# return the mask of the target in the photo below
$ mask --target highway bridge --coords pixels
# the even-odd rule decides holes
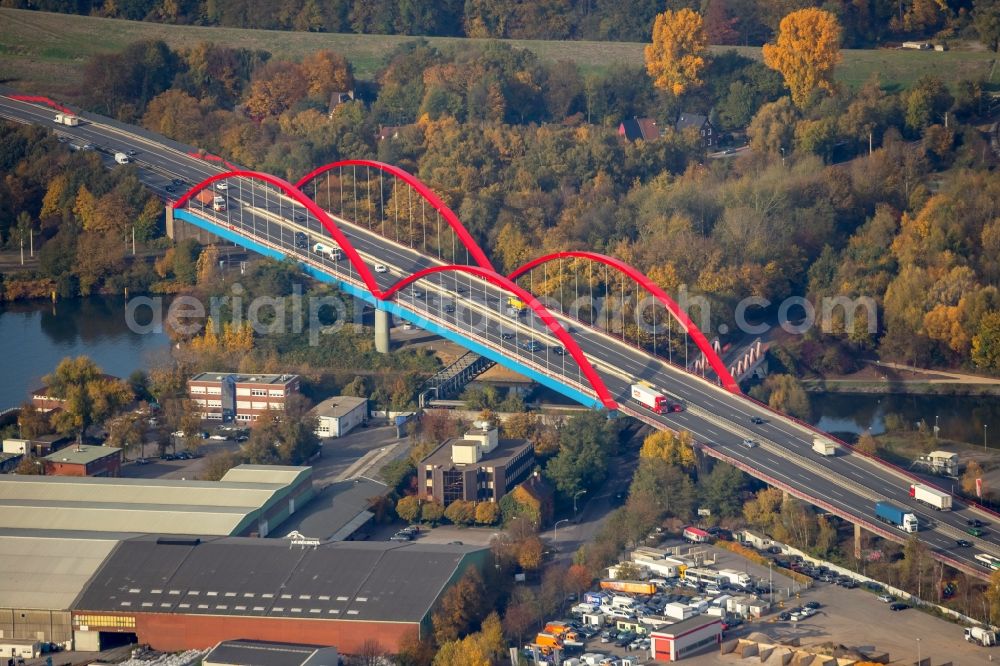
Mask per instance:
[[[671,299],[637,270],[613,258],[582,251],[539,258],[507,275],[500,274],[458,219],[429,188],[398,168],[366,160],[349,160],[322,166],[293,184],[275,176],[245,170],[149,132],[90,114],[80,114],[84,121],[74,128],[55,124],[51,100],[23,97],[2,89],[0,117],[53,129],[75,145],[89,144],[109,152],[134,151],[138,177],[167,201],[168,214],[268,257],[295,259],[307,273],[375,306],[378,345],[386,347],[389,314],[432,331],[586,405],[637,418],[655,428],[690,431],[705,454],[726,461],[753,476],[883,537],[902,542],[909,536],[874,519],[874,503],[885,499],[916,513],[921,523],[919,535],[937,559],[984,579],[991,573],[973,558],[982,551],[1000,558],[1000,516],[957,501],[953,512],[937,512],[908,497],[912,474],[842,446],[840,455],[826,458],[811,451],[816,429],[745,397],[701,333]],[[653,301],[652,352],[614,334],[611,317],[600,315],[595,307],[573,305],[592,288],[594,272],[603,272],[602,284]],[[629,397],[629,386],[638,379],[648,381],[684,402],[684,411],[656,415]],[[195,199],[202,189],[224,197],[227,209],[219,212]],[[702,377],[687,370],[697,359],[685,357],[691,340],[711,374]],[[570,286],[564,269],[558,291],[549,281],[548,267],[567,268],[575,276]],[[976,518],[988,524],[982,537],[967,535],[967,522]],[[524,304],[529,316],[513,315],[508,309],[512,298]],[[682,335],[683,353],[666,343]],[[551,296],[540,301],[533,293],[544,289]],[[973,541],[973,547],[958,547],[959,539]],[[747,449],[743,440],[753,439],[760,445]],[[316,243],[342,252],[317,251]]]

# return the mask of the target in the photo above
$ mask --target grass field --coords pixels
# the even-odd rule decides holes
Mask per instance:
[[[401,43],[415,39],[407,36],[308,33],[191,26],[178,26],[0,8],[0,79],[27,92],[45,92],[71,100],[85,61],[91,54],[118,51],[129,42],[141,39],[161,39],[174,48],[184,48],[205,41],[270,51],[278,59],[297,59],[312,51],[327,48],[343,53],[352,63],[359,78],[371,78],[382,63],[384,56]],[[842,63],[837,72],[838,79],[851,86],[858,86],[876,72],[885,86],[891,89],[905,88],[924,74],[936,74],[950,83],[966,78],[1000,82],[1000,73],[995,73],[994,54],[981,50],[952,50],[945,53],[887,50],[844,50]],[[544,61],[573,60],[586,72],[603,70],[616,63],[642,65],[643,44],[610,42],[509,40],[513,46],[530,49]],[[455,38],[429,38],[430,42],[440,47],[474,40]],[[738,47],[738,51],[750,57],[760,57],[760,48]]]

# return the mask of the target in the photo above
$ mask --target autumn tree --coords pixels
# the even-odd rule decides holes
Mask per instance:
[[[396,513],[401,519],[409,523],[413,523],[419,521],[421,510],[419,497],[413,496],[405,496],[398,501],[396,507]]]
[[[834,88],[833,77],[834,69],[841,59],[840,51],[841,27],[835,15],[827,11],[815,8],[806,8],[788,14],[781,21],[776,43],[763,45],[763,57],[766,65],[782,74],[796,106],[803,108],[808,104],[813,93],[818,90],[832,92]]]
[[[776,155],[790,152],[794,142],[795,128],[798,118],[798,114],[789,97],[783,97],[776,101],[762,105],[753,118],[748,128],[747,132],[751,147],[755,150]]]
[[[989,621],[994,624],[1000,623],[1000,571],[994,571],[990,577],[989,585],[985,593],[986,598],[989,603],[989,613],[990,611]]]
[[[683,8],[675,12],[670,10],[657,15],[653,26],[652,43],[647,45],[644,52],[647,72],[653,80],[654,86],[678,96],[691,89],[701,86],[703,82],[699,77],[705,66],[708,47],[708,41],[701,16],[690,9]]]
[[[245,106],[249,116],[259,119],[279,115],[290,108],[306,95],[308,86],[306,78],[300,65],[286,62],[271,62],[266,65],[251,86]]]
[[[137,412],[128,412],[114,417],[108,420],[107,425],[108,434],[104,445],[123,449],[126,455],[137,448],[141,451],[140,455],[144,455],[145,424],[143,415]]]
[[[973,496],[977,496],[977,480],[982,478],[984,474],[982,466],[975,460],[970,460],[967,464],[964,472],[961,478],[961,486],[963,491],[966,495]]]
[[[310,54],[301,61],[301,70],[306,80],[308,93],[324,102],[328,101],[331,94],[335,92],[348,92],[353,90],[355,83],[351,64],[344,56],[331,50],[321,50]]]
[[[475,514],[475,522],[481,525],[491,525],[496,523],[500,516],[500,507],[494,502],[481,502],[476,505]]]
[[[106,376],[92,360],[85,356],[62,359],[53,373],[45,376],[43,380],[51,396],[63,400],[62,409],[55,411],[51,418],[53,424],[57,431],[63,434],[75,433],[79,442],[90,424],[102,422],[129,403],[133,398],[131,390],[125,382]]]
[[[431,499],[431,500],[424,502],[421,507],[421,520],[433,524],[439,522],[444,515],[444,507],[437,499]]]
[[[878,444],[870,431],[866,431],[860,435],[854,449],[861,453],[872,456],[877,455],[878,451]]]
[[[640,453],[640,458],[660,458],[669,464],[676,465],[689,470],[694,468],[696,461],[691,434],[685,431],[678,433],[671,431],[655,431],[644,440]]]
[[[459,525],[468,525],[475,522],[476,512],[476,504],[470,501],[458,500],[452,502],[444,511],[444,517],[454,524]]]
[[[21,406],[18,415],[18,425],[21,438],[34,439],[42,435],[50,433],[52,429],[48,414],[40,410],[31,402],[27,402]]]
[[[432,615],[432,621],[434,628],[434,635],[439,644],[455,640],[468,633],[488,608],[489,601],[482,576],[476,568],[470,568],[460,580],[443,594],[438,607]]]

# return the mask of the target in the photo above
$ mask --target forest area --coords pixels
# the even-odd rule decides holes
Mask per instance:
[[[752,295],[775,303],[788,296],[870,298],[877,304],[877,323],[859,315],[850,329],[836,317],[826,331],[813,329],[788,344],[780,360],[790,374],[850,373],[861,356],[873,355],[918,364],[1000,371],[1000,221],[997,216],[996,154],[989,144],[990,98],[981,81],[923,77],[906,91],[886,91],[875,78],[856,92],[836,84],[832,76],[846,31],[834,13],[809,8],[786,15],[761,61],[708,50],[710,21],[693,10],[666,11],[654,22],[646,69],[616,66],[603,73],[583,73],[573,62],[541,63],[533,53],[498,42],[437,48],[418,38],[395,49],[373,81],[356,80],[349,60],[325,49],[296,62],[274,59],[269,53],[210,43],[177,51],[158,41],[135,42],[119,53],[93,56],[80,86],[88,109],[145,127],[252,168],[295,180],[316,165],[343,158],[372,158],[400,166],[430,185],[507,271],[542,253],[581,248],[609,254],[637,266],[670,294],[683,290],[708,300],[711,331],[732,323],[740,300]],[[135,219],[140,240],[163,244],[161,216],[127,171],[104,173],[81,154],[69,154],[34,130],[5,127],[0,234],[9,248],[29,229],[38,230],[43,262],[34,274],[5,277],[7,298],[57,287],[65,295],[115,289],[127,278],[137,291],[176,291],[196,284],[195,254],[175,247],[168,261],[123,270],[119,239]],[[715,160],[696,128],[675,128],[680,113],[704,114],[722,139],[712,149],[748,142],[750,150]],[[622,120],[651,117],[661,130],[650,140],[626,141],[617,130]],[[796,30],[813,30],[810,71],[795,70]],[[536,289],[553,296],[580,267],[569,261]],[[592,286],[607,293],[617,286],[597,277]],[[637,326],[622,334],[648,345]],[[89,249],[77,267],[78,247]]]

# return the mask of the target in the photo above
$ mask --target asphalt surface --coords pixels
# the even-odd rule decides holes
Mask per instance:
[[[834,457],[819,456],[811,450],[814,433],[796,422],[620,341],[608,333],[557,314],[560,324],[571,334],[619,404],[620,411],[662,429],[689,430],[708,454],[734,463],[749,473],[850,520],[875,527],[902,542],[908,535],[874,521],[874,503],[886,499],[915,513],[921,522],[920,536],[935,554],[983,578],[990,574],[973,556],[983,551],[1000,558],[1000,523],[991,526],[992,517],[955,502],[955,512],[938,512],[909,498],[909,480],[891,468],[846,450]],[[434,323],[461,338],[471,339],[503,358],[551,379],[546,383],[554,388],[563,383],[585,394],[594,395],[583,373],[555,336],[536,316],[507,316],[507,293],[477,276],[452,272],[430,275],[392,297],[410,319]],[[352,264],[314,251],[316,241],[335,247],[323,225],[301,204],[285,196],[272,186],[242,178],[233,178],[225,190],[215,190],[227,199],[228,209],[220,214],[193,201],[188,204],[189,212],[329,274],[346,283],[360,287],[364,284]],[[133,150],[139,178],[163,199],[175,199],[191,186],[223,171],[214,164],[189,156],[182,146],[146,131],[84,113],[85,123],[73,128],[54,124],[55,111],[0,96],[0,116],[53,129],[71,146],[92,145],[103,154],[109,168],[129,168],[114,164],[114,152]],[[372,273],[378,289],[385,290],[416,271],[443,263],[335,215],[333,219],[372,270],[381,263],[387,271]],[[638,379],[650,382],[685,403],[685,412],[655,415],[629,397],[629,386]],[[967,520],[975,516],[988,524],[982,538],[965,534]],[[957,548],[956,539],[972,540],[974,548]],[[741,443],[749,436],[760,445],[749,449]],[[751,423],[751,416],[763,419],[762,424]],[[170,185],[175,178],[185,181],[182,185]]]

